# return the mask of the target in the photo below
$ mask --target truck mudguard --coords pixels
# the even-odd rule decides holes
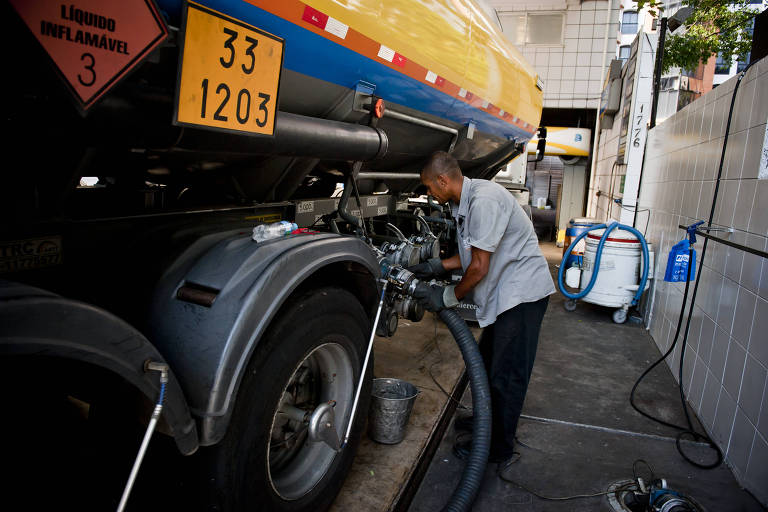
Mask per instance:
[[[258,243],[251,240],[250,233],[239,233],[213,243],[193,244],[160,279],[150,309],[150,337],[167,359],[179,379],[193,415],[199,419],[201,445],[216,444],[225,434],[241,378],[259,341],[280,309],[298,287],[315,276],[326,279],[336,271],[339,279],[356,280],[353,289],[372,317],[379,273],[378,264],[370,248],[356,237],[324,233],[289,236]]]
[[[138,331],[117,317],[95,306],[65,298],[37,288],[7,281],[0,281],[0,353],[4,356],[35,356],[67,358],[98,366],[117,374],[146,396],[151,404],[156,401],[160,390],[159,373],[144,371],[145,361],[166,362],[158,350]],[[178,448],[182,454],[192,454],[198,447],[197,431],[180,386],[171,368],[165,396],[165,405],[162,414],[175,439]]]

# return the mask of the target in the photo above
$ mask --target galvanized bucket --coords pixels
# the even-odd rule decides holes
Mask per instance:
[[[403,380],[391,378],[379,378],[373,380],[372,399],[369,416],[368,429],[368,434],[371,439],[382,444],[397,444],[403,440],[406,428],[415,400],[419,393],[416,387],[412,384]]]

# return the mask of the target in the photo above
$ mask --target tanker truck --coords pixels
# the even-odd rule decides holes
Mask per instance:
[[[453,223],[448,210],[426,199],[417,174],[430,154],[441,149],[456,157],[467,177],[488,179],[525,148],[540,122],[543,84],[502,32],[494,11],[478,0],[360,0],[352,3],[327,0],[132,0],[87,1],[9,0],[4,5],[8,99],[4,108],[5,158],[0,196],[0,372],[7,402],[5,463],[14,475],[8,488],[24,494],[27,503],[88,503],[99,493],[109,495],[94,508],[113,508],[122,488],[106,483],[104,460],[138,450],[129,433],[143,432],[158,403],[155,440],[195,459],[200,509],[314,511],[329,508],[349,469],[366,419],[372,370],[361,371],[379,300],[382,258],[406,266],[451,251]],[[406,298],[389,294],[376,329],[380,334],[393,335],[399,317],[420,318],[424,311]],[[350,441],[336,449],[309,432],[308,424],[332,403],[335,436],[351,423]],[[298,224],[288,235],[255,241],[253,227],[282,220]],[[363,381],[358,407],[353,407],[356,386]]]

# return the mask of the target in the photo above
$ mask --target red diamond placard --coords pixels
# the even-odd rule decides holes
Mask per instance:
[[[168,36],[168,30],[152,0],[77,0],[67,3],[51,0],[10,0],[10,2],[49,55],[79,105],[83,113],[136,66]]]

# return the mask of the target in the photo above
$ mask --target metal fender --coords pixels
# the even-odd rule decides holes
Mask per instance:
[[[31,286],[0,280],[0,356],[39,356],[63,358],[80,361],[101,367],[119,375],[147,397],[152,404],[156,401],[160,391],[159,374],[144,371],[145,360],[166,362],[160,353],[142,334],[121,319],[95,306],[65,298]],[[191,416],[177,379],[171,369],[167,386],[163,416],[171,430],[180,451],[188,456],[198,448],[196,425]]]
[[[150,337],[169,362],[178,377],[193,414],[199,419],[200,441],[202,445],[215,444],[224,436],[243,373],[259,341],[283,304],[297,288],[309,279],[322,278],[341,269],[341,279],[355,279],[357,293],[372,292],[373,301],[362,301],[371,316],[376,294],[376,279],[379,274],[378,263],[371,250],[356,237],[331,234],[308,234],[286,237],[255,243],[248,234],[240,233],[218,242],[201,252],[200,246],[182,255],[160,280],[150,310]]]

